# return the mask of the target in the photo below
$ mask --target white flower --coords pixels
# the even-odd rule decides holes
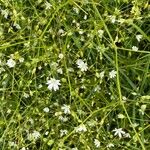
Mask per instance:
[[[24,62],[24,58],[22,56],[19,60],[19,62],[22,62],[20,63]]]
[[[8,61],[7,59],[7,64],[9,68],[11,68],[15,67],[16,63],[13,59],[9,59]]]
[[[42,110],[47,113],[49,112],[49,108],[47,107],[46,107]]]
[[[126,138],[131,138],[130,134],[129,133],[125,133],[124,136]]]
[[[116,77],[117,72],[115,70],[111,70],[113,71],[109,72],[109,77],[112,78]]]
[[[71,106],[67,105],[64,104],[61,108],[64,112],[66,114],[70,114],[70,107]]]
[[[11,109],[8,109],[7,112],[9,115],[11,113]]]
[[[114,147],[114,144],[110,143],[109,144],[108,143],[106,147],[109,148]]]
[[[61,52],[58,57],[59,57],[61,60],[64,56]]]
[[[102,38],[104,31],[102,30],[98,30],[98,35],[101,39]]]
[[[24,45],[27,49],[28,48],[30,47],[30,42],[26,42],[28,43],[24,43]]]
[[[51,9],[52,5],[48,2],[46,0],[45,4],[45,8],[46,10]]]
[[[118,118],[122,119],[126,117],[122,114],[118,114]]]
[[[38,139],[40,137],[40,133],[37,131],[33,131],[32,136],[35,138],[33,139]]]
[[[69,132],[66,130],[60,130],[60,137],[61,137],[67,134]]]
[[[132,50],[137,51],[138,51],[138,47],[134,46],[132,46]]]
[[[87,68],[87,63],[84,63],[83,60],[79,59],[76,61],[76,65],[77,64],[79,69],[81,69],[81,71],[84,71],[82,72],[87,71],[88,67]]]
[[[59,115],[59,120],[61,120],[63,122],[67,122],[68,121],[68,117],[64,116],[66,117],[60,116]]]
[[[116,21],[116,16],[110,16],[110,19],[112,23],[115,23]]]
[[[79,8],[75,7],[73,9],[78,15],[79,13]]]
[[[141,108],[142,111],[144,112],[146,108],[146,105],[142,105]]]
[[[34,124],[34,120],[31,118],[30,117],[29,122],[32,124]]]
[[[104,76],[104,73],[106,72],[102,71],[100,74],[100,75],[101,80]]]
[[[16,147],[18,145],[14,142],[9,142],[9,146],[12,147]]]
[[[16,29],[20,30],[21,28],[19,24],[15,23],[12,25],[17,28]]]
[[[101,89],[101,88],[98,84],[94,89],[95,93],[96,91],[100,91]]]
[[[122,136],[126,133],[121,129],[123,128],[118,128],[117,130],[116,128],[112,131],[116,133],[114,133],[115,137],[117,135],[120,137],[118,138],[122,138]]]
[[[146,105],[142,105],[141,108],[142,109],[139,109],[140,112],[143,116],[146,109]]]
[[[94,143],[97,148],[101,147],[100,146],[100,141],[96,139],[94,139]]]
[[[78,127],[76,127],[75,131],[78,132],[86,132],[87,130],[85,125],[83,124],[79,125]]]
[[[85,13],[84,18],[85,21],[87,19],[87,15]]]
[[[49,133],[49,131],[47,131],[46,130],[45,135],[48,135]]]
[[[41,83],[38,87],[39,89],[43,87]]]
[[[42,66],[38,66],[38,70],[41,70],[42,68]]]
[[[54,91],[59,90],[59,85],[61,85],[60,82],[60,80],[56,80],[55,78],[50,78],[52,79],[48,80],[46,84],[48,84],[48,89],[51,90],[53,89]]]
[[[138,42],[140,42],[143,36],[141,35],[136,35],[136,40],[137,38]]]
[[[63,74],[63,72],[62,68],[58,68],[60,69],[57,69],[57,71],[59,74]]]
[[[78,148],[73,148],[70,150],[78,150]]]
[[[38,139],[41,135],[38,131],[33,131],[33,133],[30,133],[28,136],[29,141],[30,140],[34,140]]]
[[[125,101],[128,99],[124,96],[122,96],[122,100]]]
[[[5,10],[1,10],[1,13],[4,17],[5,18],[7,19],[9,14],[9,12],[6,8]]]
[[[25,149],[27,148],[23,147],[19,150],[27,150]]]
[[[65,32],[63,29],[59,29],[58,32],[59,35],[66,33]]]
[[[29,96],[29,94],[25,93],[22,95],[26,98],[30,97]]]
[[[81,29],[79,31],[80,36],[81,35],[85,32]]]

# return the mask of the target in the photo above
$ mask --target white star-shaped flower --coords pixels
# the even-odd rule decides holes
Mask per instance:
[[[115,136],[119,136],[119,138],[122,138],[125,134],[125,132],[121,129],[123,128],[118,128],[117,130],[116,128],[112,131],[116,133],[114,133]]]
[[[109,77],[112,78],[116,77],[117,72],[115,70],[111,70],[113,71],[109,72]]]
[[[116,16],[110,16],[110,19],[113,24],[116,22]]]
[[[46,0],[45,5],[46,8],[44,9],[49,10],[50,10],[52,6],[49,2],[48,3]]]
[[[86,132],[87,130],[85,125],[83,124],[79,125],[78,127],[76,127],[75,131],[78,132]]]
[[[67,134],[69,132],[66,130],[60,130],[60,137],[61,137]]]
[[[96,139],[94,139],[94,143],[97,148],[101,147],[100,146],[100,141]]]
[[[7,19],[9,14],[9,12],[6,8],[5,10],[1,10],[1,13],[4,17],[5,18]]]
[[[52,79],[48,80],[46,84],[48,84],[48,89],[51,90],[53,89],[54,91],[59,90],[59,85],[61,85],[60,82],[60,80],[56,80],[55,78],[50,78]]]
[[[38,140],[36,139],[40,138],[41,134],[37,131],[33,131],[33,133],[28,134],[28,139],[31,140]]]
[[[77,63],[79,70],[80,68],[82,72],[87,71],[88,67],[87,68],[87,63],[84,63],[83,60],[79,59],[76,61],[76,65]]]
[[[49,108],[47,107],[46,107],[42,110],[47,113],[49,112]]]
[[[108,143],[106,147],[109,148],[114,147],[114,144],[110,143],[109,144]]]
[[[124,136],[126,138],[131,138],[130,134],[129,133],[125,133]]]
[[[138,42],[140,42],[143,36],[141,35],[136,35],[136,40],[137,38]]]
[[[134,46],[132,46],[132,50],[137,51],[138,51],[138,47]]]
[[[66,114],[70,114],[70,107],[71,106],[67,105],[64,104],[61,108],[64,112]]]
[[[10,69],[11,68],[15,67],[16,63],[13,59],[9,59],[8,61],[7,59],[7,65]]]

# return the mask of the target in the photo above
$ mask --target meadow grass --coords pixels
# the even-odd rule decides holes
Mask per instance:
[[[150,143],[150,76],[150,5],[148,0],[46,0],[23,0],[0,0],[0,7],[0,86],[0,150],[101,150],[116,150],[120,149],[125,150],[150,150]]]

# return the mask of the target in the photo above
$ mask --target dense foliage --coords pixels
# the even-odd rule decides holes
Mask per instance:
[[[97,150],[95,149],[105,150],[113,149],[132,150],[146,150],[150,149],[150,81],[150,5],[148,0],[46,0],[0,0],[0,90],[0,150]]]

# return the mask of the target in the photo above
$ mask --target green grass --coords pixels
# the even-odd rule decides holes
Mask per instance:
[[[150,107],[150,44],[149,46],[150,38],[149,22],[150,16],[150,6],[148,0],[114,0],[116,1],[108,0],[55,0],[37,0],[39,1],[29,0],[20,1],[16,0],[0,0],[0,7],[0,68],[0,150],[84,150],[94,150],[98,149],[103,150],[115,149],[132,150],[148,150],[150,146],[149,142],[150,138],[150,127],[149,123],[150,117],[149,111]],[[52,79],[61,84],[51,88]],[[118,134],[113,130],[122,128],[121,133]]]

